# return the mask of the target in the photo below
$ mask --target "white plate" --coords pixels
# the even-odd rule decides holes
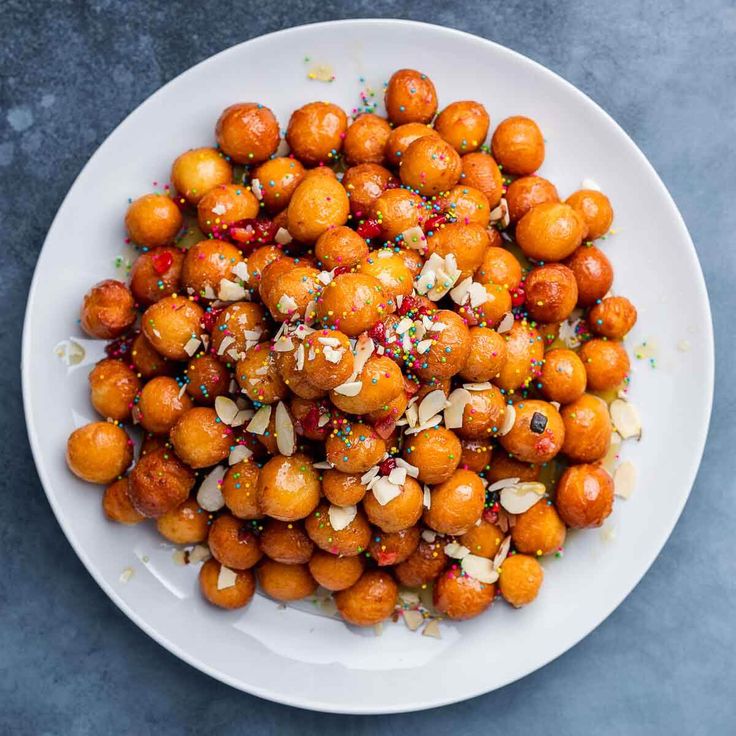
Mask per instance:
[[[304,26],[261,37],[225,51],[184,73],[148,99],[111,134],[80,174],[53,222],[37,266],[26,314],[23,350],[23,378],[26,418],[36,464],[50,502],[67,537],[94,578],[119,607],[148,634],[190,664],[231,685],[262,697],[311,709],[357,713],[408,711],[459,701],[497,688],[533,671],[567,650],[608,616],[648,569],[669,535],[685,503],[701,457],[712,401],[713,355],[711,320],[703,278],[691,240],[675,205],[649,163],[617,124],[578,90],[538,64],[486,40],[434,26],[390,20],[360,20]],[[123,216],[128,198],[151,190],[153,181],[167,181],[170,164],[183,149],[213,143],[213,126],[222,108],[235,101],[255,100],[274,108],[284,128],[291,110],[313,99],[329,99],[351,110],[368,84],[380,99],[384,81],[397,67],[416,67],[433,78],[442,106],[456,99],[478,99],[486,105],[495,124],[508,114],[528,114],[539,122],[549,145],[543,171],[565,197],[592,176],[614,202],[617,233],[602,244],[616,267],[615,290],[632,298],[639,311],[639,322],[628,343],[655,343],[656,370],[645,360],[634,360],[632,395],[644,419],[644,440],[624,451],[639,467],[638,487],[629,502],[619,501],[604,529],[571,534],[564,560],[544,560],[546,580],[537,603],[519,612],[500,604],[481,618],[459,625],[444,625],[440,641],[409,632],[402,624],[387,625],[381,637],[257,597],[245,612],[226,613],[206,606],[196,591],[195,570],[176,566],[150,528],[126,528],[105,522],[100,511],[100,490],[72,479],[62,459],[66,439],[73,427],[93,419],[86,386],[87,365],[68,370],[52,352],[59,339],[80,334],[76,320],[81,296],[93,282],[115,275],[114,258],[124,252]],[[332,64],[337,78],[331,85],[306,79],[311,63]],[[136,572],[126,584],[119,577],[128,566]],[[682,340],[690,350],[677,350]]]

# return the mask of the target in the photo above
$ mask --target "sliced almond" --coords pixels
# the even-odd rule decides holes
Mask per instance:
[[[250,183],[251,190],[256,198],[257,200],[261,201],[263,198],[263,192],[261,184],[258,178],[253,178]]]
[[[291,337],[283,335],[274,342],[273,346],[274,352],[291,352],[294,348],[294,343]]]
[[[351,397],[359,394],[362,388],[362,381],[350,381],[338,386],[333,389],[335,393],[342,395]]]
[[[428,529],[424,529],[421,534],[422,539],[426,542],[430,544],[434,543],[437,537],[437,533],[433,530]]]
[[[496,328],[496,332],[499,334],[503,334],[510,331],[513,326],[515,321],[514,316],[512,312],[505,313],[500,322]]]
[[[272,409],[270,405],[264,405],[259,408],[245,429],[254,434],[263,435],[267,429],[270,419]]]
[[[622,443],[622,439],[616,430],[611,433],[611,438],[608,450],[606,454],[601,461],[601,466],[612,476],[614,473]]]
[[[219,286],[218,299],[222,301],[229,302],[241,301],[246,297],[246,289],[241,285],[229,279],[221,279]]]
[[[422,229],[418,225],[409,228],[402,233],[403,242],[406,247],[423,252],[426,248],[426,237]]]
[[[235,338],[230,335],[226,335],[222,340],[218,348],[218,355],[220,356],[224,355],[226,350],[235,343]]]
[[[218,417],[223,424],[230,426],[238,413],[239,409],[235,401],[225,396],[218,396],[215,400],[215,409]]]
[[[217,589],[220,590],[227,589],[235,586],[237,579],[237,573],[231,569],[223,565],[221,565],[217,581]]]
[[[517,477],[511,477],[509,478],[501,479],[489,485],[486,490],[489,492],[499,491],[505,488],[517,485],[521,479]]]
[[[275,418],[275,427],[277,446],[280,453],[285,456],[289,456],[293,455],[296,449],[296,439],[293,421],[283,401],[279,401],[276,407]]]
[[[464,383],[462,387],[470,391],[484,391],[493,388],[493,385],[489,382],[479,382],[475,383]]]
[[[425,484],[423,488],[423,507],[427,509],[431,509],[431,490],[428,485]]]
[[[405,430],[404,435],[412,435],[420,433],[428,429],[433,429],[441,423],[442,419],[442,415],[436,414],[429,418],[426,422],[420,423],[415,426]]]
[[[635,488],[637,477],[637,473],[636,468],[631,461],[624,461],[616,469],[613,475],[615,494],[625,499],[629,499]]]
[[[277,306],[278,311],[283,314],[289,314],[295,312],[298,306],[297,302],[294,298],[287,294],[282,294],[278,301]]]
[[[493,561],[487,558],[472,554],[468,554],[461,559],[461,568],[468,576],[486,584],[491,584],[497,581],[499,576],[498,571],[495,569]]]
[[[401,486],[394,484],[385,476],[375,478],[375,482],[370,489],[380,506],[384,506],[401,494]]]
[[[200,507],[207,511],[214,512],[222,508],[225,504],[221,489],[221,483],[227,469],[224,465],[219,465],[209,472],[202,482],[197,492],[196,500]]]
[[[455,541],[453,541],[445,545],[444,551],[447,556],[456,559],[462,559],[468,555],[470,555],[470,549],[463,545]]]
[[[346,529],[356,517],[357,513],[357,506],[353,505],[347,506],[338,506],[333,504],[329,506],[328,515],[330,523],[334,531],[340,531]]]
[[[228,458],[228,464],[232,466],[251,457],[253,453],[251,449],[244,445],[236,445],[231,451]]]
[[[421,612],[417,610],[409,609],[411,610],[402,610],[402,616],[407,627],[411,631],[415,631],[419,629],[424,622],[424,618]]]
[[[462,427],[464,410],[466,406],[472,399],[470,392],[464,388],[457,388],[447,398],[447,406],[444,411],[444,419],[446,428],[451,429]]]
[[[597,182],[597,181],[591,178],[584,178],[581,183],[581,189],[597,191],[601,191],[600,185]]]
[[[434,638],[440,639],[441,637],[440,625],[437,619],[431,619],[427,624],[422,631],[422,635]]]
[[[511,514],[521,514],[528,510],[542,499],[546,492],[546,488],[543,483],[537,482],[524,482],[513,486],[509,486],[501,490],[499,501],[502,507]]]
[[[246,283],[249,280],[250,276],[247,263],[243,261],[236,263],[231,270],[231,274],[232,273]]]
[[[467,277],[458,283],[450,292],[450,297],[452,301],[459,305],[463,305],[469,300],[471,283],[473,284],[472,277]]]
[[[448,402],[445,393],[441,390],[437,389],[430,392],[424,397],[418,407],[418,421],[422,424],[427,422],[430,418],[444,410]]]
[[[498,432],[498,436],[503,436],[509,433],[515,424],[516,416],[516,411],[513,404],[506,404],[504,411],[503,420]]]
[[[394,459],[397,465],[397,466],[406,470],[406,474],[413,478],[417,478],[419,473],[419,469],[415,466],[409,463],[402,458],[398,457]]]
[[[500,568],[501,565],[508,555],[510,548],[512,539],[510,535],[506,536],[493,559],[493,567],[496,569]]]
[[[640,438],[642,429],[640,417],[637,409],[631,402],[620,399],[616,399],[611,404],[609,409],[612,422],[615,428],[623,439],[627,439],[635,437]]]
[[[389,480],[396,485],[403,486],[406,481],[407,475],[406,469],[397,466],[391,470],[388,476]]]
[[[327,361],[334,364],[339,364],[341,361],[345,353],[345,349],[341,347],[336,349],[327,345],[324,349],[324,356]]]
[[[189,563],[192,564],[205,561],[211,557],[211,553],[209,547],[205,544],[196,544],[189,554]]]
[[[191,337],[183,347],[184,351],[191,357],[195,355],[199,348],[201,344],[201,340],[196,337]]]
[[[274,237],[274,241],[278,244],[285,245],[291,242],[293,239],[289,232],[284,227],[280,227],[277,231]]]

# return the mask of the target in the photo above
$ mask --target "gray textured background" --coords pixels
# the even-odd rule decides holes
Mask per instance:
[[[0,302],[4,309],[0,339],[7,363],[0,377],[0,463],[0,543],[4,552],[0,583],[0,734],[95,734],[366,733],[402,734],[415,727],[425,733],[498,734],[736,734],[736,583],[732,542],[736,529],[733,494],[734,400],[730,385],[736,353],[727,337],[733,324],[736,212],[734,193],[736,118],[736,9],[731,2],[594,1],[420,2],[201,2],[22,2],[0,0]],[[581,88],[619,121],[654,164],[679,205],[698,249],[713,303],[718,352],[716,398],[709,442],[694,492],[666,549],[631,596],[599,629],[563,657],[520,682],[475,700],[423,714],[371,718],[331,716],[297,711],[241,694],[193,670],[150,640],[117,610],[84,570],[56,524],[35,473],[22,419],[19,371],[21,324],[28,285],[45,233],[61,200],[88,157],[125,115],[170,78],[215,52],[259,34],[310,21],[381,15],[430,21],[483,35],[540,61]]]

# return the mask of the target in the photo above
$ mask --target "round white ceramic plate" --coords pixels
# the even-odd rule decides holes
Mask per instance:
[[[23,343],[23,381],[27,425],[39,474],[60,525],[88,570],[117,605],[148,634],[188,663],[233,686],[265,698],[317,710],[357,713],[410,711],[462,700],[500,687],[535,670],[567,650],[604,620],[634,587],[660,551],[683,508],[701,458],[711,407],[713,371],[711,316],[702,274],[687,230],[666,189],[640,151],[612,119],[583,94],[545,68],[505,48],[473,36],[434,26],[390,20],[357,20],[304,26],[258,38],[216,55],[173,80],[133,112],[105,141],[78,177],[52,225],[38,263],[29,298]],[[115,275],[114,258],[124,252],[123,217],[128,198],[151,190],[153,181],[166,182],[172,160],[186,148],[212,144],[214,124],[222,108],[238,100],[258,100],[274,109],[285,128],[291,110],[313,99],[333,100],[349,110],[358,104],[360,91],[372,86],[380,100],[384,81],[400,67],[416,67],[431,76],[437,88],[441,106],[459,98],[483,101],[495,124],[510,113],[533,116],[546,134],[548,154],[541,173],[554,181],[563,197],[579,187],[582,179],[593,177],[614,202],[616,233],[602,244],[616,267],[615,290],[630,297],[639,309],[639,321],[628,341],[632,347],[646,340],[657,365],[634,359],[632,397],[644,419],[644,438],[623,451],[638,466],[638,485],[630,501],[618,501],[604,529],[571,534],[563,559],[544,560],[545,583],[536,604],[518,612],[500,603],[479,619],[457,625],[443,624],[441,640],[410,632],[401,624],[387,625],[382,636],[352,629],[335,620],[288,608],[258,596],[246,611],[227,613],[208,607],[197,594],[195,569],[174,565],[171,552],[148,527],[126,528],[105,522],[100,511],[100,489],[76,481],[65,468],[64,447],[69,431],[93,418],[85,382],[94,350],[80,366],[69,369],[54,355],[54,346],[64,338],[81,335],[76,321],[82,294],[97,280]],[[309,80],[307,71],[320,62],[331,66],[337,78],[331,84]],[[129,567],[134,574],[124,583],[120,574]]]

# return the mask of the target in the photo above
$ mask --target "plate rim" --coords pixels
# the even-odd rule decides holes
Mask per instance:
[[[633,591],[657,559],[672,533],[690,496],[702,460],[711,422],[715,379],[715,351],[712,313],[706,282],[694,243],[679,208],[656,170],[633,139],[602,106],[569,81],[541,63],[495,41],[461,30],[427,22],[393,18],[351,18],[301,24],[253,37],[213,54],[182,71],[144,99],[111,130],[78,172],[58,208],[39,251],[30,286],[23,323],[21,357],[21,380],[25,424],[35,466],[48,502],[67,540],[88,572],[111,601],[139,628],[155,641],[184,662],[213,678],[243,692],[277,703],[322,712],[361,715],[376,715],[420,711],[464,701],[500,689],[541,669],[574,647],[605,621]],[[31,390],[31,313],[39,288],[39,267],[44,251],[55,232],[60,215],[79,180],[107,142],[143,106],[196,69],[253,42],[275,37],[283,37],[306,28],[331,28],[352,25],[400,25],[420,31],[429,28],[466,41],[488,45],[515,58],[515,62],[532,67],[558,84],[562,84],[586,106],[604,117],[609,125],[630,144],[640,163],[650,171],[669,209],[669,214],[689,246],[690,264],[707,317],[707,327],[703,335],[706,350],[700,356],[708,383],[702,387],[707,404],[705,420],[694,443],[695,449],[687,472],[683,475],[687,488],[668,529],[664,530],[642,572],[591,625],[585,625],[574,637],[540,663],[522,673],[511,675],[489,691],[483,686],[470,688],[464,696],[387,706],[343,707],[335,703],[303,698],[241,682],[182,649],[159,630],[147,623],[140,614],[123,600],[68,530],[60,507],[51,491],[52,483],[43,465],[38,430],[33,421],[30,396]]]

